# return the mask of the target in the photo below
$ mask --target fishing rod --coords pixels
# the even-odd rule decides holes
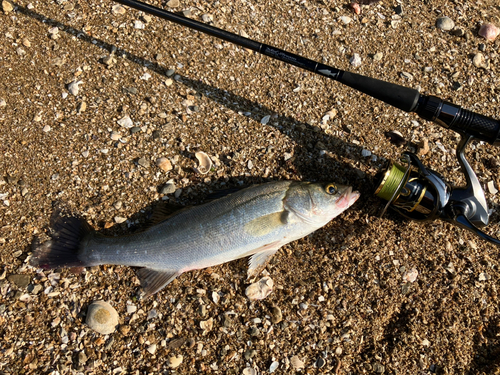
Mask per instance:
[[[409,219],[419,221],[431,221],[439,218],[470,231],[485,240],[500,245],[500,241],[479,229],[489,224],[490,214],[483,189],[474,171],[465,157],[465,149],[471,140],[484,141],[496,146],[500,146],[500,121],[478,114],[435,96],[421,94],[416,90],[392,83],[338,69],[286,51],[179,15],[135,0],[114,0],[115,2],[224,40],[275,59],[332,79],[406,112],[413,112],[425,120],[432,121],[441,126],[459,133],[462,137],[456,148],[457,157],[466,181],[465,187],[453,187],[438,173],[425,167],[414,153],[404,152],[401,159],[407,166],[392,162],[383,173],[379,173],[375,195],[387,201],[384,211],[389,207]]]

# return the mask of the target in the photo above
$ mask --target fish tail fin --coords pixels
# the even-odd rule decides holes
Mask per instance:
[[[90,265],[80,258],[80,251],[82,246],[82,242],[87,236],[91,235],[94,231],[91,227],[83,218],[75,216],[64,216],[61,209],[56,209],[52,215],[51,220],[51,226],[53,230],[52,239],[47,242],[40,244],[36,238],[32,243],[33,254],[30,260],[30,264],[35,267],[46,269],[51,269],[65,267],[85,267]]]

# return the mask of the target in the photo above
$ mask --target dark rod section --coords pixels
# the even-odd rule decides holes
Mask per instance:
[[[463,134],[468,134],[494,145],[500,145],[500,121],[477,114],[433,96],[423,96],[416,90],[388,82],[337,69],[303,57],[217,28],[135,0],[113,0],[119,3],[204,33],[219,38],[278,60],[321,75],[337,81],[397,108],[407,112],[415,112],[424,119],[433,121],[442,126]]]

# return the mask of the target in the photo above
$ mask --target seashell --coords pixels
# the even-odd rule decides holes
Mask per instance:
[[[492,41],[496,39],[496,38],[500,33],[500,29],[493,24],[489,23],[485,24],[483,24],[480,28],[478,32],[478,35],[486,39],[487,40]]]
[[[69,83],[67,87],[69,92],[73,95],[76,96],[78,95],[79,91],[79,85],[83,83],[82,81],[74,81],[70,83]]]
[[[116,310],[108,303],[103,301],[94,301],[88,308],[87,312],[86,323],[90,328],[99,333],[104,334],[109,334],[114,332],[116,327],[118,324],[118,314]]]
[[[418,270],[415,268],[412,269],[404,273],[403,278],[404,281],[412,283],[417,279],[418,275]]]
[[[174,356],[169,358],[168,360],[168,364],[167,364],[169,368],[177,368],[183,361],[183,356],[181,355],[177,355],[179,356]]]
[[[172,170],[172,165],[170,161],[166,158],[165,157],[161,157],[156,160],[156,165],[161,169],[166,172]]]
[[[304,368],[304,362],[297,356],[293,356],[290,360],[290,362],[294,369],[296,369],[296,370]]]
[[[402,146],[402,145],[406,144],[406,140],[405,139],[399,131],[394,130],[385,133],[385,136],[390,142],[398,147]]]
[[[247,297],[251,300],[261,300],[267,297],[272,291],[274,284],[273,280],[267,276],[261,279],[255,283],[252,284],[247,287],[245,293]]]
[[[195,153],[195,157],[197,158],[199,164],[197,168],[195,168],[196,171],[201,174],[205,174],[209,172],[212,167],[212,162],[209,156],[205,153],[200,151]]]

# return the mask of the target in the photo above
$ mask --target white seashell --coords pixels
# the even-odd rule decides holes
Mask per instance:
[[[69,83],[67,87],[69,92],[73,95],[76,96],[78,95],[79,91],[79,85],[83,83],[82,81],[74,81],[70,83]]]
[[[256,369],[249,367],[248,367],[243,370],[242,375],[258,375],[258,371]]]
[[[109,334],[114,332],[116,327],[118,324],[118,314],[116,310],[108,303],[103,301],[94,301],[88,308],[87,312],[86,323],[90,328],[99,333],[104,334]]]
[[[496,38],[500,33],[500,29],[493,24],[489,23],[485,24],[483,24],[480,28],[478,32],[478,35],[486,39],[487,40],[492,41],[496,39]]]
[[[200,321],[200,328],[206,331],[208,331],[212,330],[213,326],[213,318],[209,318],[208,320],[204,321]]]
[[[121,126],[125,128],[131,128],[134,126],[132,121],[130,117],[128,116],[126,116],[116,122]]]
[[[407,282],[413,283],[417,278],[418,277],[418,273],[417,269],[414,268],[404,273],[403,277],[403,281],[404,280]]]
[[[168,361],[168,367],[171,368],[176,368],[181,364],[183,360],[183,356],[181,355],[177,356],[174,356],[169,358]]]
[[[251,300],[261,300],[267,297],[272,291],[274,284],[273,280],[267,276],[261,279],[255,283],[252,284],[247,287],[245,293],[247,297]]]
[[[196,169],[197,172],[201,174],[205,174],[209,172],[212,167],[212,162],[209,156],[205,153],[200,151],[195,153],[195,157],[197,158],[199,164],[197,168]]]
[[[156,165],[161,169],[166,172],[172,170],[172,165],[170,161],[166,158],[165,157],[161,157],[156,160]]]

